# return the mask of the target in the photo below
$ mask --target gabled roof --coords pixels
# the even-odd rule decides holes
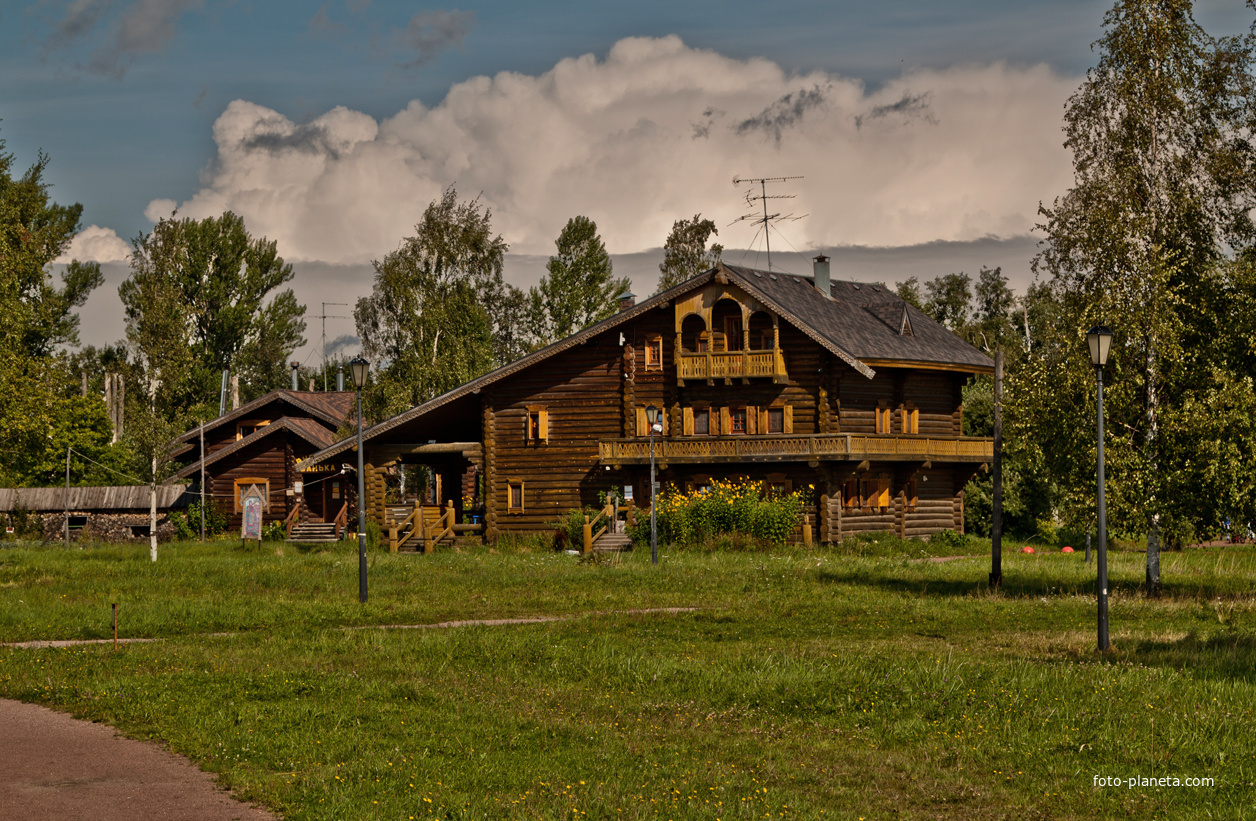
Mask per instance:
[[[865,365],[885,367],[900,361],[904,366],[923,365],[975,372],[993,371],[993,360],[883,286],[849,281],[831,281],[831,299],[826,300],[819,294],[811,277],[726,266],[735,281],[757,296],[763,293],[769,303],[781,306],[783,315],[823,336],[833,345],[847,351]],[[900,333],[904,321],[911,328],[910,334]]]
[[[334,429],[345,420],[354,402],[354,392],[322,392],[277,390],[246,403],[232,411],[205,423],[205,430],[210,431],[222,426],[255,417],[270,404],[277,403],[281,406],[268,415],[273,419],[289,416],[282,406],[287,405],[299,412],[301,416],[317,419]],[[179,441],[192,441],[198,437],[200,428],[194,428],[179,437]]]
[[[254,432],[211,454],[204,460],[206,468],[238,451],[281,431],[290,431],[311,444],[315,449],[324,449],[336,442],[336,434],[315,420],[293,417],[284,417],[259,428]],[[191,463],[176,473],[169,481],[194,477],[202,468],[199,460]]]
[[[720,264],[716,267],[570,336],[486,374],[365,430],[362,437],[367,441],[420,418],[515,374],[635,319],[719,278],[736,284],[868,379],[876,373],[863,359],[900,360],[907,364],[931,363],[960,370],[980,371],[993,370],[993,361],[930,318],[880,286],[863,286],[859,283],[833,282],[833,299],[826,299],[817,291],[811,278]],[[863,305],[874,302],[900,303],[900,318],[912,328],[911,335],[903,335],[863,309]],[[355,446],[356,437],[348,437],[300,462],[298,469],[324,461]],[[875,288],[876,299],[859,299],[864,288]]]

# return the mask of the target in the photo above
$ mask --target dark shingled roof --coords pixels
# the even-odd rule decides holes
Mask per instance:
[[[833,281],[830,288],[832,299],[826,300],[818,293],[813,278],[776,272],[772,273],[726,265],[730,279],[752,293],[764,295],[766,303],[779,305],[787,317],[813,329],[837,346],[863,361],[901,360],[907,363],[927,363],[984,371],[993,369],[992,359],[884,287],[865,283]],[[911,329],[910,335],[899,335],[899,329],[904,309]]]
[[[318,449],[324,449],[336,442],[336,434],[315,420],[292,417],[284,417],[259,428],[251,434],[240,439],[228,446],[212,453],[205,460],[205,465],[209,466],[232,454],[282,430],[288,430],[301,437]],[[176,473],[169,481],[194,477],[200,472],[200,460],[186,466]]]
[[[277,390],[242,405],[236,409],[205,423],[206,431],[243,419],[248,419],[271,403],[278,403],[280,407],[270,414],[273,418],[289,416],[281,407],[285,404],[300,411],[302,415],[318,419],[335,429],[343,422],[354,405],[354,393],[350,391],[338,392],[321,392]],[[179,441],[192,441],[198,437],[199,428],[194,428],[179,437]]]
[[[561,340],[364,430],[363,439],[370,440],[547,359],[668,303],[724,275],[862,375],[871,378],[876,371],[862,360],[885,361],[901,360],[905,368],[916,362],[977,372],[993,371],[993,360],[885,288],[850,282],[832,282],[833,299],[825,299],[817,291],[811,278],[722,264]],[[357,437],[348,437],[298,463],[300,468],[319,463],[353,447]],[[912,335],[899,335],[904,308]],[[886,305],[899,316],[888,324],[882,315],[889,316]]]

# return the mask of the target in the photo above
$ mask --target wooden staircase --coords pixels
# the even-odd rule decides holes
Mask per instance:
[[[596,553],[602,553],[623,552],[632,550],[633,546],[632,540],[627,534],[606,532],[594,541],[592,549]]]
[[[327,523],[310,521],[301,523],[294,526],[285,541],[296,543],[316,544],[321,543],[335,543],[340,541],[340,537],[337,532],[338,528],[336,523]]]

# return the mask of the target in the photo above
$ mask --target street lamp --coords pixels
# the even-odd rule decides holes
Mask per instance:
[[[1088,331],[1087,338],[1092,363],[1095,367],[1097,378],[1097,469],[1098,571],[1098,649],[1102,652],[1109,650],[1108,587],[1106,553],[1106,516],[1104,447],[1103,372],[1110,350],[1113,335],[1111,329],[1098,324]]]
[[[657,484],[655,477],[655,465],[654,434],[662,430],[659,420],[659,409],[651,403],[645,410],[646,419],[649,427],[650,445],[650,487],[651,533],[652,564],[657,565],[658,561],[656,518],[656,506]]]
[[[358,531],[359,553],[359,601],[364,604],[368,599],[367,579],[364,472],[363,429],[361,391],[366,382],[370,363],[359,355],[349,363],[351,376],[357,395],[357,413],[358,417],[357,436],[358,466],[357,470],[358,486]]]

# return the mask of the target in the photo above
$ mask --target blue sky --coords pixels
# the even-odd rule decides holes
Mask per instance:
[[[851,261],[850,277],[895,279],[912,272],[926,278],[980,264],[1001,265],[1022,282],[1027,276],[1036,204],[1061,194],[1072,178],[1058,128],[1063,103],[1089,67],[1106,4],[1089,0],[905,2],[487,2],[445,7],[373,0],[332,0],[322,5],[203,0],[39,0],[0,4],[0,134],[23,167],[45,150],[55,199],[84,204],[84,226],[97,226],[74,250],[107,261],[110,293],[125,274],[121,245],[171,209],[197,217],[233,208],[298,264],[297,296],[307,302],[350,301],[370,291],[369,261],[390,252],[444,185],[481,197],[513,248],[508,276],[523,286],[537,279],[561,224],[578,212],[596,218],[611,252],[642,294],[652,291],[656,251],[673,219],[701,212],[716,219],[724,245],[743,249],[761,242],[733,220],[744,211],[733,176],[804,175],[788,189],[806,219],[786,225],[777,248],[796,250],[792,268],[817,249]],[[1245,32],[1252,15],[1240,2],[1197,3],[1196,19],[1215,35]],[[84,341],[101,342],[120,335],[115,293],[99,295],[97,319],[84,321]]]

